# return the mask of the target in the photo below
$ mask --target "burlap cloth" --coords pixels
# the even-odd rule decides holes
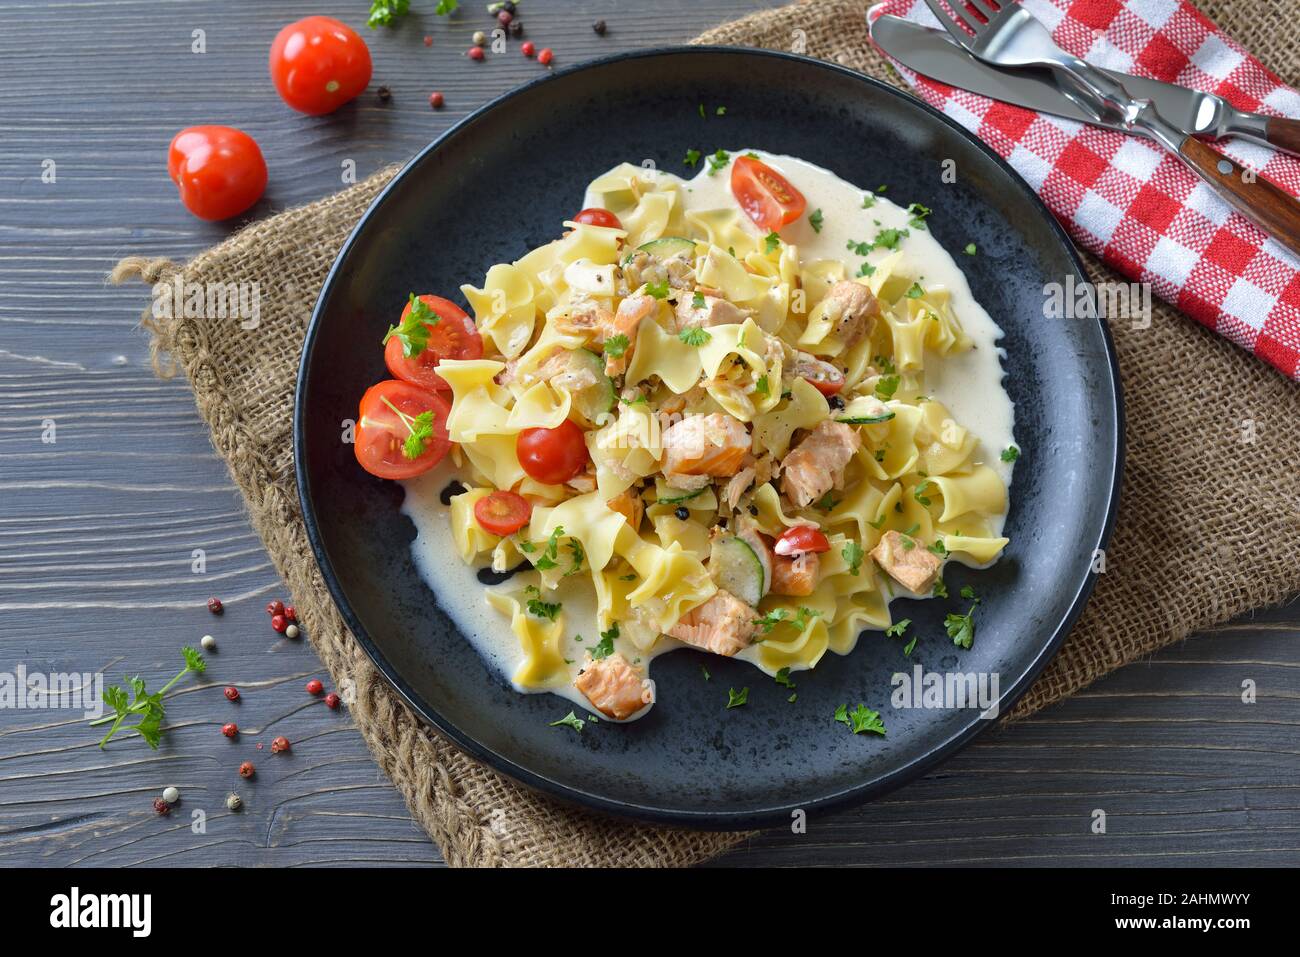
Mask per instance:
[[[327,199],[258,222],[180,268],[165,260],[124,259],[111,275],[115,283],[133,277],[152,283],[180,272],[186,282],[261,281],[263,288],[288,292],[262,296],[259,336],[233,336],[202,320],[146,320],[159,373],[183,371],[193,385],[197,406],[247,503],[252,522],[294,598],[316,650],[336,683],[351,678],[358,692],[350,713],[379,763],[451,865],[685,865],[705,860],[743,841],[746,834],[693,832],[642,826],[574,810],[513,783],[467,757],[420,722],[388,687],[343,624],[311,556],[295,492],[291,438],[291,411],[300,346],[316,292],[344,239],[395,167]],[[1300,590],[1300,566],[1292,553],[1300,532],[1300,390],[1266,365],[1158,303],[1150,329],[1113,324],[1127,404],[1128,455],[1117,529],[1096,592],[1065,646],[1010,716],[1020,718],[1155,650],[1249,609],[1280,601]],[[789,49],[801,30],[807,52],[900,85],[899,79],[866,41],[863,0],[800,3],[747,17],[698,37],[699,42]],[[1287,80],[1294,82],[1300,60],[1300,4],[1275,0],[1203,2],[1205,11]],[[1089,270],[1098,282],[1116,277],[1092,260]]]

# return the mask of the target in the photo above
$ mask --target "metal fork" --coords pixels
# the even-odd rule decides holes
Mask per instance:
[[[1235,208],[1300,256],[1300,202],[1217,152],[1162,117],[1151,100],[1134,98],[1118,80],[1057,46],[1046,27],[1013,0],[948,0],[951,14],[939,0],[925,1],[954,39],[976,58],[1000,68],[1050,68],[1063,83],[1061,92],[1097,116],[1116,120],[1129,131],[1143,130],[1176,156]]]

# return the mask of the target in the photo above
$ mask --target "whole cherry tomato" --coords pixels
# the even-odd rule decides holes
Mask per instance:
[[[257,143],[245,133],[237,129],[223,126],[197,126],[181,130],[170,142],[168,157],[168,174],[178,187],[181,200],[189,211],[200,218],[213,221],[226,219],[238,215],[254,205],[264,192],[267,181],[267,167]]]
[[[621,223],[617,216],[605,208],[594,207],[583,209],[572,218],[574,222],[616,229],[621,229]]]
[[[561,425],[553,429],[541,428],[524,429],[518,434],[516,442],[516,454],[520,465],[529,476],[545,484],[561,484],[575,477],[584,471],[589,460],[589,455],[582,430],[571,420],[566,419]]]
[[[311,115],[327,114],[353,99],[363,91],[371,79],[372,63],[367,45],[355,31],[340,21],[324,16],[309,16],[285,27],[278,33],[271,47],[269,64],[272,80],[282,99],[293,109]]]

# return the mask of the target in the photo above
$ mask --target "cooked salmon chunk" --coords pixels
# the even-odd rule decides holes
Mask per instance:
[[[750,453],[751,437],[743,422],[723,413],[712,413],[707,415],[692,415],[673,424],[661,433],[661,442],[664,452],[662,472],[671,484],[674,475],[685,476],[731,476],[740,470]]]
[[[689,644],[719,655],[732,656],[749,645],[755,633],[755,620],[758,616],[754,609],[725,590],[719,589],[708,601],[686,613],[668,632],[670,636]]]
[[[648,295],[633,295],[622,300],[612,318],[604,323],[600,331],[599,340],[606,345],[606,374],[610,376],[621,375],[626,371],[634,350],[638,328],[642,320],[653,314],[657,307],[658,300]],[[620,355],[616,356],[611,354],[608,348],[608,342],[616,337],[622,337],[621,343],[623,347]]]
[[[819,423],[784,459],[781,466],[782,488],[787,497],[798,507],[806,507],[834,488],[842,487],[845,467],[861,446],[861,440],[856,430],[847,425],[826,419]]]
[[[914,593],[925,594],[931,591],[942,565],[941,559],[915,539],[892,530],[884,533],[876,548],[871,551],[871,556],[891,577]]]
[[[635,489],[628,488],[613,498],[606,503],[610,509],[623,515],[633,530],[639,529],[644,512],[644,504],[640,496]]]
[[[574,681],[574,685],[588,700],[595,709],[613,720],[624,720],[651,703],[653,697],[651,687],[638,670],[631,666],[620,653],[615,653],[597,661],[588,656],[582,671]]]
[[[879,303],[869,288],[863,284],[849,280],[841,280],[832,286],[826,296],[828,313],[836,316],[833,329],[836,337],[847,347],[853,346],[873,330],[876,319],[881,315]]]
[[[675,311],[675,327],[672,331],[679,332],[691,328],[702,328],[725,324],[742,323],[751,313],[736,306],[726,299],[697,293],[698,299],[693,296],[684,296],[678,301]]]
[[[808,596],[816,589],[820,563],[817,553],[806,552],[794,557],[773,555],[773,578],[771,590],[773,594],[792,596]]]

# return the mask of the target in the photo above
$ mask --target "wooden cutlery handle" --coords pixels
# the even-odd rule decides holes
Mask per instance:
[[[1300,154],[1300,120],[1274,117],[1269,117],[1265,127],[1265,138],[1268,143],[1293,154]]]
[[[1274,185],[1219,153],[1201,141],[1189,137],[1181,143],[1180,154],[1205,180],[1216,187],[1223,198],[1289,249],[1300,257],[1300,202]]]

